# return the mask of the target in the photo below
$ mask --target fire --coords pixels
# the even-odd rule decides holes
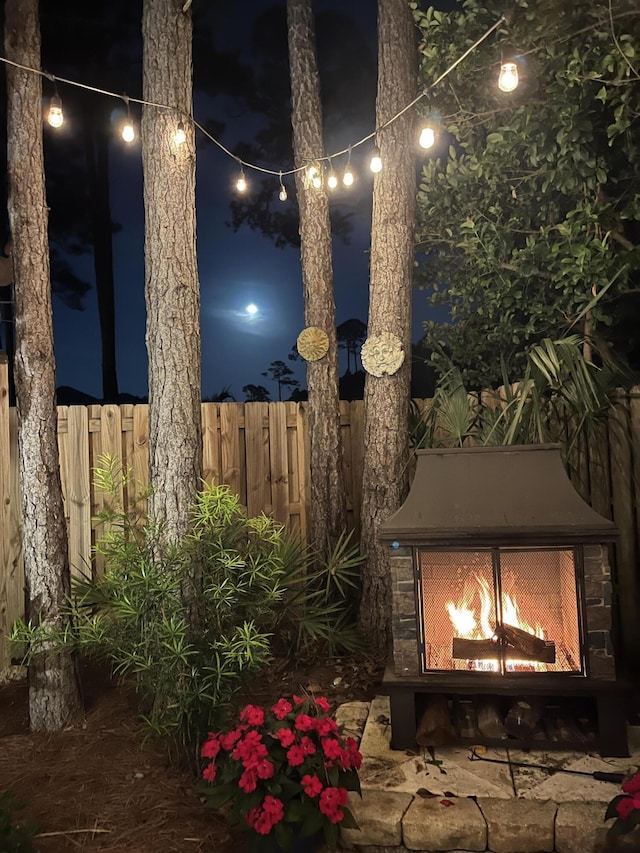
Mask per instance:
[[[496,639],[496,619],[492,588],[488,580],[474,573],[473,577],[466,580],[461,596],[457,602],[451,600],[445,605],[457,637],[474,640],[487,640]],[[509,594],[502,594],[502,623],[536,636],[541,639],[545,639],[544,631],[538,623],[532,628],[521,615],[516,597]],[[496,644],[496,658],[484,658],[466,661],[468,668],[490,671],[498,671],[498,648]],[[533,669],[545,669],[544,665],[534,661],[508,660],[507,669],[512,671],[522,666]]]

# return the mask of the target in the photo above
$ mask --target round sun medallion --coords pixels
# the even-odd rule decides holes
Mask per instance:
[[[373,376],[394,375],[402,365],[405,356],[401,340],[390,332],[383,332],[379,334],[371,336],[366,340],[361,349],[361,358],[364,369]]]
[[[321,359],[327,354],[329,346],[329,342],[327,334],[321,329],[315,326],[311,326],[304,329],[299,335],[297,339],[297,349],[300,355],[307,361],[316,361]]]

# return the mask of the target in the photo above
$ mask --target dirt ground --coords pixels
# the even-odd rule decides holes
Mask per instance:
[[[109,851],[121,853],[157,853],[210,851],[214,853],[244,853],[246,838],[232,838],[222,817],[201,806],[193,775],[171,766],[164,744],[150,739],[143,746],[144,729],[138,721],[136,698],[133,691],[112,681],[107,673],[93,667],[83,669],[82,683],[85,700],[85,714],[62,732],[50,734],[29,734],[26,679],[0,686],[0,792],[9,790],[23,806],[15,815],[13,823],[34,822],[42,828],[33,845],[43,853],[65,853],[69,851]],[[382,677],[381,663],[366,659],[343,659],[305,669],[276,662],[270,669],[263,685],[253,689],[247,700],[261,704],[306,688],[327,697],[334,708],[345,701],[372,698]]]

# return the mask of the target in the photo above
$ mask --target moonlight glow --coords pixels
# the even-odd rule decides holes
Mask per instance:
[[[245,310],[248,315],[252,316],[258,313],[258,307],[253,303],[251,303],[247,305]]]

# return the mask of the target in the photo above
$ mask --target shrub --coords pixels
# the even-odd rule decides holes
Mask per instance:
[[[35,849],[30,841],[40,831],[39,827],[33,824],[14,824],[13,819],[13,814],[19,807],[13,797],[7,792],[0,792],[0,852],[5,853],[32,853]]]

